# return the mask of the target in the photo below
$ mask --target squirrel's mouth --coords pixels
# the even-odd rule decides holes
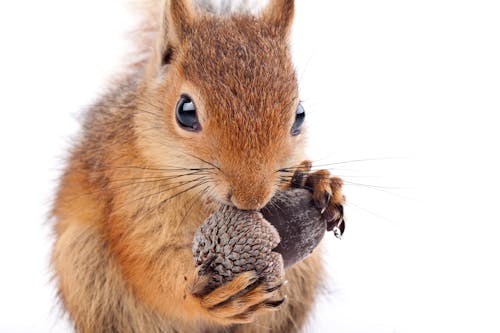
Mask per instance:
[[[213,181],[213,187],[206,191],[206,195],[215,203],[228,206],[234,207],[240,210],[249,211],[259,211],[267,205],[275,194],[280,188],[280,184],[277,179],[266,175],[260,177],[254,174],[250,177],[227,177],[219,177]]]
[[[262,187],[256,191],[254,190],[238,192],[232,189],[226,193],[225,200],[231,206],[235,207],[240,210],[249,211],[259,211],[267,205],[271,199],[275,192],[273,188],[269,189]]]
[[[231,192],[227,192],[226,194],[221,196],[216,194],[209,195],[207,199],[210,202],[212,202],[222,206],[229,206],[234,207],[240,210],[247,211],[259,211],[265,207],[271,200],[271,198],[261,202],[256,198],[250,197],[247,202],[241,203],[234,197]],[[274,195],[275,191],[272,191],[272,195]]]
[[[215,201],[221,205],[223,205],[237,208],[238,209],[244,211],[260,211],[267,203],[261,206],[262,205],[253,205],[249,206],[245,205],[239,205],[234,202],[231,197],[226,196],[225,198],[220,199],[216,198]]]

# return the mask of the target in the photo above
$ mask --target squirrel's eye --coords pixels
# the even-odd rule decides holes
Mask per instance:
[[[305,111],[301,103],[300,105],[300,102],[297,108],[295,116],[295,120],[291,129],[291,134],[292,136],[296,136],[300,134],[301,132],[301,127],[305,119]]]
[[[176,118],[179,126],[185,130],[196,132],[201,131],[201,126],[198,120],[196,109],[196,107],[194,103],[190,97],[186,95],[181,95],[176,107]]]

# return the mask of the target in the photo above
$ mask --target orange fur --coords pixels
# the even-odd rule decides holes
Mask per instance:
[[[124,80],[88,111],[82,136],[71,152],[66,172],[62,177],[53,212],[57,220],[53,261],[61,299],[79,332],[297,332],[303,326],[311,307],[323,273],[319,250],[286,272],[287,285],[268,293],[263,285],[219,307],[220,301],[237,294],[254,281],[251,274],[244,274],[203,299],[192,292],[198,278],[193,263],[191,245],[195,230],[220,203],[231,203],[242,209],[261,209],[281,185],[279,169],[298,165],[303,158],[303,135],[291,136],[290,132],[298,102],[298,88],[289,50],[288,37],[293,16],[293,1],[276,0],[257,17],[244,14],[220,17],[196,9],[186,0],[172,0],[162,5],[163,19],[145,28],[157,27],[155,45],[147,63],[133,64],[133,68],[141,68],[132,77]],[[180,94],[189,94],[195,102],[202,129],[199,133],[186,132],[175,121],[175,107]],[[288,301],[276,312],[265,303],[273,297],[287,295]],[[172,54],[167,64],[161,63],[168,51]]]

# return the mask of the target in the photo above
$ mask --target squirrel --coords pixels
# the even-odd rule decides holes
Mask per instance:
[[[257,14],[216,15],[186,0],[155,0],[151,6],[160,19],[154,29],[154,41],[142,40],[152,49],[147,59],[131,66],[133,71],[86,111],[82,133],[72,148],[55,197],[52,214],[55,219],[52,263],[59,297],[77,332],[89,333],[106,332],[230,332],[239,333],[262,332],[299,332],[305,324],[323,280],[324,272],[320,249],[285,271],[285,280],[270,284],[252,272],[245,272],[206,295],[200,296],[193,292],[204,280],[196,273],[192,251],[193,234],[206,218],[222,204],[231,205],[243,210],[258,210],[265,206],[277,190],[297,185],[311,190],[315,204],[329,221],[341,221],[343,217],[342,181],[325,170],[311,171],[311,162],[304,159],[305,112],[298,98],[298,84],[291,57],[289,41],[294,12],[294,0],[273,0]]]

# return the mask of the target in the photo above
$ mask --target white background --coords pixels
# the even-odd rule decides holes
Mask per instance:
[[[377,159],[332,165],[334,172],[352,183],[380,186],[380,188],[346,184],[348,225],[344,239],[339,241],[329,234],[324,240],[328,250],[327,261],[332,276],[307,332],[500,332],[499,212],[499,173],[500,51],[500,9],[497,1],[456,1],[434,0],[404,1],[298,1],[293,46],[310,132],[309,155],[320,164],[362,159]],[[51,243],[50,224],[45,221],[56,179],[63,166],[64,152],[78,128],[77,114],[96,98],[112,74],[118,72],[127,49],[126,32],[134,26],[123,0],[101,1],[24,0],[0,2],[0,150],[1,154],[0,291],[0,332],[68,332],[67,323],[58,317],[53,288],[49,282],[48,255]]]

